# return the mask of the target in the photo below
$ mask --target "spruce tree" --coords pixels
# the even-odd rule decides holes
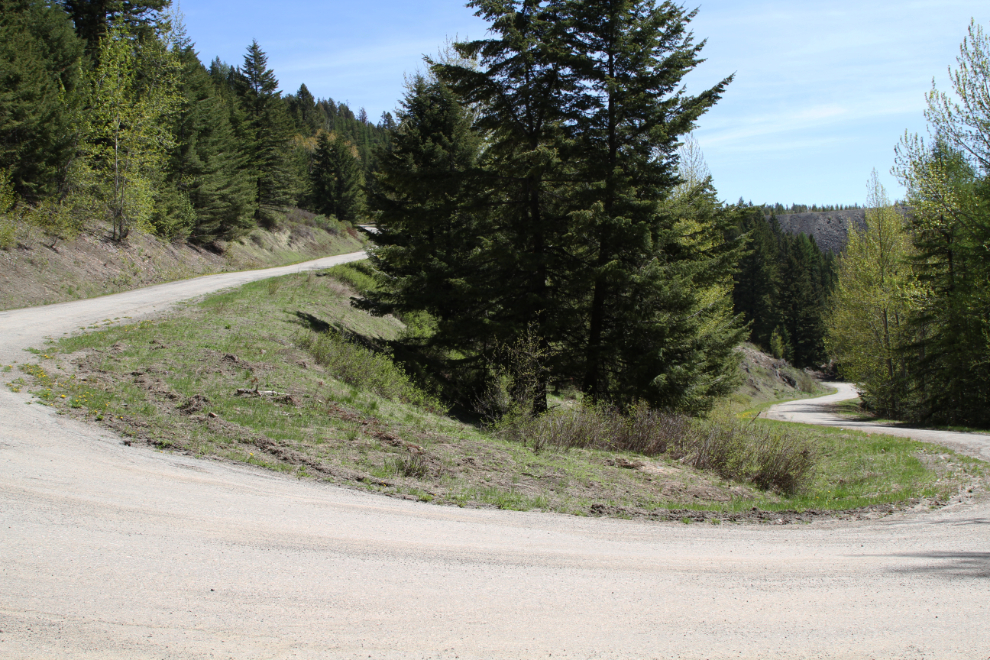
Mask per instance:
[[[142,40],[153,39],[163,10],[167,9],[171,4],[171,0],[63,0],[62,4],[72,19],[78,36],[86,42],[86,51],[93,59],[98,61],[100,54],[100,41],[108,35],[110,26],[116,21],[130,34]]]
[[[775,217],[765,218],[763,209],[758,207],[750,208],[737,206],[737,233],[746,237],[749,244],[747,251],[741,259],[734,279],[733,302],[735,313],[743,315],[750,331],[750,340],[765,351],[772,352],[772,335],[781,323],[776,305],[779,299],[779,256],[780,252],[778,238],[780,231]]]
[[[354,147],[339,134],[330,135],[322,131],[318,136],[310,172],[312,195],[315,209],[322,214],[335,217],[340,221],[354,223],[364,214],[364,199],[362,169]]]
[[[560,181],[565,178],[559,152],[565,137],[562,126],[564,103],[569,86],[558,51],[565,27],[559,2],[474,0],[477,14],[491,23],[489,39],[455,45],[464,61],[479,59],[480,68],[464,66],[459,62],[437,64],[433,70],[476,112],[475,126],[487,139],[482,175],[473,183],[477,206],[487,210],[478,221],[477,230],[484,237],[487,260],[474,281],[474,297],[488,302],[488,312],[476,321],[478,344],[490,351],[498,346],[513,346],[534,335],[540,344],[540,353],[553,357],[555,340],[579,321],[572,313],[567,271],[573,267],[568,252],[570,222]],[[542,376],[533,389],[532,411],[546,411],[548,378]],[[498,359],[491,351],[487,359]]]
[[[711,189],[700,185],[692,198],[665,205],[679,181],[677,157],[678,137],[691,131],[696,120],[721,97],[729,78],[693,97],[680,90],[682,78],[699,63],[702,44],[695,44],[687,28],[694,15],[670,3],[657,4],[651,0],[612,0],[567,2],[569,69],[578,91],[568,103],[574,137],[575,178],[581,181],[582,254],[590,294],[587,303],[587,337],[582,339],[584,359],[583,389],[590,398],[628,402],[642,398],[654,404],[690,410],[702,410],[730,387],[735,366],[731,351],[740,336],[728,309],[700,304],[699,289],[729,276],[735,249],[718,240],[695,242],[684,231],[684,217],[701,214],[701,226],[717,234],[728,229],[728,217],[718,208]]]
[[[477,350],[477,322],[490,311],[485,302],[471,295],[475,272],[473,257],[483,240],[475,226],[476,215],[472,213],[470,179],[477,165],[482,142],[471,126],[471,116],[447,86],[438,81],[418,77],[413,80],[403,100],[390,146],[379,153],[380,166],[370,201],[378,219],[375,243],[379,246],[371,258],[383,276],[383,287],[371,293],[363,306],[377,314],[428,312],[437,324],[427,343],[436,348],[465,350],[467,363]]]
[[[274,72],[267,67],[267,57],[255,40],[248,48],[244,58],[244,64],[237,72],[235,82],[241,104],[245,114],[243,137],[245,141],[247,161],[254,187],[255,220],[263,226],[272,227],[276,225],[281,214],[294,200],[295,183],[289,159],[288,141],[290,134],[289,122]]]

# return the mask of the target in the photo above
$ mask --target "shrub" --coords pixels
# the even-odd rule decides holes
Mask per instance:
[[[623,413],[617,408],[609,405],[557,408],[535,417],[509,413],[493,425],[496,432],[505,437],[533,447],[537,452],[545,447],[580,448],[633,452],[653,456],[681,450],[691,430],[690,419],[683,415],[655,410],[642,403]]]
[[[727,415],[717,415],[705,420],[694,420],[683,415],[655,410],[643,403],[623,412],[614,407],[602,405],[555,409],[537,417],[509,413],[493,425],[494,431],[506,439],[517,441],[538,451],[551,447],[564,449],[581,448],[638,453],[647,456],[665,456],[701,470],[710,471],[726,479],[751,483],[762,489],[792,494],[801,490],[813,472],[818,458],[809,446],[792,436],[769,427],[752,423],[745,424]]]
[[[16,240],[17,226],[10,220],[4,216],[0,216],[0,249],[8,250],[16,244]]]

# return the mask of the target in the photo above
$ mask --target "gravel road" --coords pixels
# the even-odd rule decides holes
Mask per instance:
[[[894,425],[879,424],[867,421],[855,421],[841,416],[832,411],[836,403],[857,398],[859,394],[854,385],[847,383],[824,383],[838,391],[834,394],[821,398],[792,401],[776,405],[769,409],[764,416],[770,419],[808,424],[830,426],[903,437],[948,446],[960,452],[990,462],[990,436],[978,434],[924,429],[912,429]]]
[[[575,658],[932,658],[990,660],[990,504],[965,500],[935,512],[910,512],[874,521],[786,526],[664,524],[440,507],[374,496],[252,469],[128,446],[98,427],[62,417],[4,388],[0,389],[0,658]],[[0,313],[0,357],[4,363],[23,359],[22,348],[106,318],[148,315],[176,301],[272,274],[247,273],[216,276],[47,308]]]

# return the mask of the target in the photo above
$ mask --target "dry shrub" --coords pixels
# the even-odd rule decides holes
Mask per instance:
[[[558,408],[539,416],[510,415],[502,418],[495,426],[497,434],[540,451],[550,448],[568,449],[581,448],[637,453],[647,456],[665,456],[701,470],[712,472],[726,479],[751,483],[762,489],[791,494],[799,491],[811,476],[817,461],[811,448],[795,437],[770,427],[741,422],[728,415],[716,415],[706,420],[695,420],[683,415],[655,410],[642,403],[624,413],[612,406],[577,406],[573,408]]]
[[[503,436],[533,447],[537,451],[547,447],[566,448],[583,448],[632,452],[654,457],[681,448],[690,430],[690,420],[687,416],[655,410],[642,403],[632,408],[624,414],[616,407],[607,405],[558,408],[539,416],[511,415],[503,417],[496,425],[497,431]]]
[[[801,392],[810,393],[815,391],[816,383],[815,379],[809,374],[802,370],[798,370],[796,376],[796,386]]]
[[[762,489],[792,494],[801,490],[813,473],[817,460],[815,453],[809,445],[796,437],[780,430],[751,422],[747,423],[725,416],[717,416],[696,425],[696,431],[683,462],[699,469],[711,471],[726,479],[749,482]]]

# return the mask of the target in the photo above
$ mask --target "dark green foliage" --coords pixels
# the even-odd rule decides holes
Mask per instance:
[[[944,191],[919,187],[909,190],[909,203],[922,211],[909,216],[917,255],[912,264],[924,294],[916,298],[918,306],[912,320],[916,339],[906,354],[915,404],[908,416],[928,422],[971,425],[990,429],[990,265],[990,241],[990,162],[978,168],[960,152],[940,142],[925,157],[940,171],[945,173],[945,187],[952,191],[952,207],[945,208],[943,199],[935,195]]]
[[[248,48],[242,68],[238,70],[235,80],[235,88],[244,111],[244,119],[242,133],[248,165],[254,189],[254,206],[255,218],[262,226],[271,227],[277,224],[279,215],[293,202],[296,185],[288,157],[288,141],[291,129],[285,108],[285,103],[278,90],[278,82],[273,71],[267,67],[267,57],[255,40]]]
[[[431,310],[439,329],[436,336],[461,368],[490,369],[493,377],[518,371],[511,358],[522,351],[531,357],[526,378],[514,384],[528,393],[525,414],[544,412],[551,384],[580,383],[590,398],[628,406],[640,401],[697,413],[733,387],[735,365],[733,350],[742,335],[725,295],[740,242],[724,240],[731,222],[708,181],[674,195],[678,183],[678,138],[717,100],[728,80],[694,97],[681,91],[681,78],[699,62],[699,50],[685,27],[694,15],[668,4],[641,1],[609,3],[477,0],[471,3],[491,25],[488,39],[456,45],[459,60],[434,64],[439,83],[420,82],[413,90],[383,161],[381,213],[384,267],[401,276],[385,278],[381,301],[396,308]],[[473,116],[473,134],[465,129],[468,117],[456,102]],[[478,136],[485,146],[473,164]],[[446,183],[422,185],[445,174]]]
[[[30,201],[56,192],[79,139],[78,113],[80,102],[82,44],[73,33],[70,21],[61,8],[39,0],[0,0],[0,169],[10,169],[17,194]]]
[[[569,2],[571,69],[577,78],[566,110],[573,119],[575,152],[581,163],[576,176],[582,183],[581,252],[591,284],[587,338],[582,341],[585,358],[583,388],[589,396],[629,402],[638,398],[681,409],[698,410],[731,386],[732,351],[739,337],[730,324],[709,334],[701,328],[719,315],[697,314],[699,293],[728,276],[732,264],[731,247],[722,242],[686,241],[681,224],[690,215],[700,214],[698,226],[717,235],[726,221],[711,189],[691,191],[695,198],[665,205],[679,181],[676,153],[678,137],[689,132],[698,118],[719,99],[731,78],[693,97],[678,89],[684,76],[699,63],[702,44],[695,44],[687,26],[695,15],[671,4],[620,0],[609,2]]]
[[[824,320],[835,278],[834,255],[820,250],[811,236],[784,234],[773,215],[766,219],[764,207],[737,207],[735,233],[749,237],[749,249],[740,262],[734,279],[733,304],[736,313],[743,315],[750,328],[750,340],[765,350],[785,358],[798,367],[818,367],[827,360],[824,344],[825,329]]]
[[[76,32],[86,43],[86,52],[95,59],[99,51],[99,42],[108,32],[108,28],[114,19],[121,19],[129,32],[141,39],[154,38],[155,28],[160,18],[160,12],[171,5],[170,0],[63,0],[62,4],[74,23]]]
[[[253,209],[254,195],[238,142],[230,123],[230,102],[221,95],[193,50],[189,45],[180,54],[183,65],[180,89],[183,96],[183,106],[176,125],[177,148],[172,156],[170,181],[187,196],[195,215],[189,234],[190,240],[200,244],[209,244],[217,240],[232,240],[244,234],[254,226]]]
[[[334,212],[352,221],[362,212],[362,171],[373,166],[372,150],[386,143],[389,127],[371,125],[365,112],[356,116],[343,104],[316,100],[304,85],[287,103],[280,95],[276,78],[257,42],[249,48],[242,69],[214,60],[207,71],[199,60],[180,23],[173,25],[169,0],[143,0],[139,2],[95,1],[0,0],[0,169],[10,174],[17,196],[27,209],[45,207],[29,217],[62,217],[63,212],[94,219],[99,203],[114,209],[114,236],[125,237],[128,223],[135,222],[166,238],[212,244],[237,238],[260,224],[271,228],[297,198],[312,207],[308,184],[316,133],[329,130],[337,134]],[[110,25],[120,34],[114,56],[123,64],[128,86],[110,101],[111,87],[97,46],[109,44]],[[115,123],[117,136],[129,135],[125,159],[113,158],[115,140],[106,135],[107,112],[127,120]],[[102,177],[110,163],[127,169],[127,176]],[[153,111],[161,116],[147,120]]]
[[[773,215],[767,220],[761,207],[737,207],[737,232],[749,236],[749,248],[740,261],[735,277],[733,292],[733,303],[736,314],[743,314],[750,327],[750,341],[766,349],[771,349],[771,339],[780,322],[777,306],[779,295],[780,273],[780,243],[783,234]]]
[[[372,209],[379,214],[378,231],[374,238],[379,247],[372,259],[389,284],[369,293],[364,306],[378,314],[408,315],[423,310],[433,316],[438,326],[429,339],[429,345],[446,349],[463,348],[476,339],[476,320],[484,314],[484,305],[474,297],[464,294],[469,279],[473,284],[474,265],[470,257],[481,242],[470,211],[469,178],[477,164],[481,141],[471,129],[471,117],[447,85],[417,77],[405,97],[399,115],[400,124],[392,136],[391,148],[379,156],[380,169],[371,196]]]
[[[824,342],[825,329],[824,322],[828,293],[827,280],[822,271],[826,268],[825,256],[817,247],[813,239],[802,233],[784,240],[782,247],[781,281],[778,308],[780,319],[789,341],[788,360],[797,367],[817,367],[826,361]]]
[[[338,221],[354,223],[363,215],[364,209],[363,179],[360,162],[352,147],[342,135],[337,134],[332,136],[322,131],[317,138],[317,144],[310,168],[310,177],[314,210],[325,215],[336,217]]]
[[[481,58],[482,70],[452,64],[437,66],[438,75],[468,104],[478,109],[474,127],[485,135],[488,143],[482,170],[473,185],[474,204],[486,210],[478,216],[474,231],[486,241],[484,258],[478,266],[472,281],[472,297],[488,302],[487,314],[473,319],[475,345],[493,350],[500,345],[516,345],[526,333],[532,333],[544,343],[544,353],[551,355],[549,344],[563,332],[570,294],[566,264],[569,221],[555,182],[564,178],[558,151],[564,138],[562,97],[567,83],[560,72],[561,64],[552,57],[553,44],[559,44],[563,23],[558,4],[529,0],[507,3],[481,0],[472,3],[479,15],[491,22],[490,39],[457,45],[463,58]],[[538,412],[546,409],[547,382],[543,378],[534,389],[533,409]]]
[[[321,131],[339,135],[356,148],[366,177],[376,169],[376,153],[387,143],[389,132],[396,127],[390,113],[384,113],[381,124],[376,125],[367,120],[367,115],[363,109],[356,116],[345,103],[336,104],[332,99],[316,99],[303,84],[296,94],[285,96],[288,113],[293,125],[294,132],[304,138],[315,138]]]

